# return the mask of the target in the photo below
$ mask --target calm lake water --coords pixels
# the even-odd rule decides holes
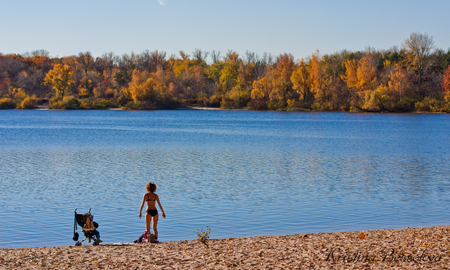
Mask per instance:
[[[412,114],[287,113],[281,112],[225,111],[27,111],[8,110],[0,112],[0,219],[2,224],[0,232],[0,248],[72,245],[74,209],[83,214],[91,207],[104,243],[122,243],[134,241],[145,229],[144,219],[138,219],[140,205],[147,181],[155,182],[167,217],[158,223],[160,241],[197,239],[196,230],[211,226],[211,238],[292,234],[450,225],[450,115]]]

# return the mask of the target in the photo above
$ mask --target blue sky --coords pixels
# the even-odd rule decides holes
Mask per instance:
[[[395,45],[401,47],[404,40],[413,32],[426,33],[433,37],[436,47],[446,50],[450,47],[450,20],[448,16],[450,1],[422,0],[387,0],[370,1],[342,0],[326,1],[280,0],[276,1],[262,0],[130,0],[126,1],[112,0],[81,0],[75,1],[53,0],[0,0],[0,52],[4,54],[11,53],[21,53],[41,49],[49,51],[51,56],[70,56],[89,50],[95,57],[110,51],[120,55],[126,53],[158,50],[166,51],[168,55],[175,54],[182,50],[190,54],[197,48],[207,51],[221,51],[223,56],[229,50],[233,50],[242,55],[247,50],[261,54],[267,52],[276,56],[282,53],[292,53],[295,58],[307,57],[318,49],[322,54],[331,53],[345,49],[352,51],[363,50],[368,46],[378,49],[388,49]]]

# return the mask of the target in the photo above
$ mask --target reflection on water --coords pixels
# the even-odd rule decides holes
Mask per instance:
[[[147,181],[155,182],[168,219],[161,219],[158,227],[161,241],[196,239],[195,230],[211,226],[211,238],[305,233],[428,226],[450,224],[445,211],[450,205],[449,182],[450,176],[449,115],[392,114],[288,113],[233,111],[166,111],[144,112],[109,111],[0,111],[0,218],[3,224],[0,234],[0,247],[52,246],[73,244],[73,211],[86,212],[91,207],[105,243],[129,242],[137,238],[144,229],[144,221],[138,218],[139,208]]]

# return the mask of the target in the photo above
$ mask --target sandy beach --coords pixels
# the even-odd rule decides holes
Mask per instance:
[[[436,227],[396,229],[366,231],[294,235],[213,239],[207,241],[209,247],[198,241],[180,241],[155,244],[124,244],[92,246],[94,245],[12,249],[0,249],[0,269],[228,269],[232,268],[239,269],[387,269],[450,269],[450,247],[449,240],[450,226]]]

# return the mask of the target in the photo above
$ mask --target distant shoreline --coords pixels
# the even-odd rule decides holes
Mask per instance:
[[[128,268],[137,269],[160,268],[192,269],[196,268],[219,269],[237,268],[242,269],[277,269],[281,268],[304,269],[366,269],[371,268],[381,269],[405,267],[411,269],[421,268],[434,269],[450,269],[449,241],[450,225],[437,227],[396,229],[292,235],[248,237],[207,240],[208,247],[196,240],[186,241],[165,242],[160,244],[109,244],[97,246],[87,245],[79,247],[73,246],[7,249],[0,249],[0,264],[7,268],[42,268],[103,269],[108,267],[124,269]]]
[[[324,112],[329,113],[353,113],[376,114],[411,114],[409,113],[418,114],[449,114],[449,112],[434,112],[422,111],[400,112],[360,112],[338,111],[298,111],[294,110],[290,111],[284,110],[260,110],[238,109],[225,109],[214,107],[205,107],[187,106],[177,108],[173,110],[188,110],[211,111],[247,111],[270,112],[286,112],[309,113],[320,113]],[[37,110],[60,111],[100,111],[103,109],[51,109],[45,105],[39,105],[35,108],[29,110]],[[102,110],[119,111],[129,111],[130,109],[123,107],[113,108],[104,109]],[[145,110],[131,110],[133,111],[147,111]],[[8,110],[21,110],[19,109],[5,109]]]
[[[126,107],[133,110],[175,109],[181,106],[198,106],[256,110],[325,112],[330,111],[349,112],[445,112],[450,113],[450,50],[435,48],[433,38],[426,33],[414,32],[405,40],[400,50],[396,45],[388,49],[376,50],[370,47],[363,51],[344,50],[324,55],[317,50],[305,58],[297,59],[290,53],[285,52],[277,56],[265,53],[261,56],[247,50],[244,56],[232,50],[221,56],[219,52],[211,51],[211,61],[207,61],[209,52],[196,49],[191,56],[183,51],[169,57],[165,52],[159,51],[125,54],[121,56],[109,52],[95,58],[89,51],[65,57],[50,57],[46,50],[35,51],[31,54],[0,54],[0,108],[31,109],[37,105],[49,104],[56,109],[107,109],[111,107]]]

